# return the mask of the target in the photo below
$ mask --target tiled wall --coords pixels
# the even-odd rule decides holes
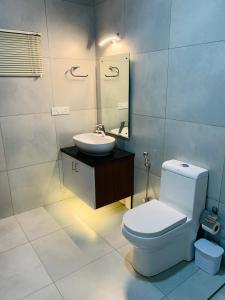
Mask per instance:
[[[94,13],[95,8],[61,0],[0,0],[0,28],[40,32],[42,36],[42,44],[44,60],[44,77],[39,79],[29,78],[6,78],[0,77],[0,123],[1,127],[0,142],[0,218],[49,203],[57,201],[69,196],[68,192],[62,188],[61,179],[61,163],[59,153],[59,147],[73,144],[72,137],[75,133],[92,130],[96,122],[95,73]],[[80,72],[90,74],[86,80],[73,80],[65,76],[65,72],[73,65],[80,65]],[[52,117],[50,112],[51,106],[70,106],[71,111],[70,115]]]
[[[143,151],[149,151],[152,163],[151,174],[152,195],[157,196],[159,191],[160,171],[162,162],[168,159],[175,158],[207,168],[209,172],[208,198],[207,203],[208,207],[217,206],[222,222],[225,222],[225,170],[224,166],[225,150],[225,20],[225,2],[221,0],[113,0],[108,0],[96,6],[96,17],[97,41],[107,34],[119,32],[122,38],[122,43],[102,49],[97,47],[97,56],[114,54],[129,51],[131,55],[131,94],[132,116],[132,137],[130,141],[124,144],[124,148],[136,152],[135,171],[135,183],[137,195],[136,200],[138,204],[143,194],[145,179],[145,172],[143,166]],[[220,235],[220,243],[225,247],[225,232],[224,227]]]

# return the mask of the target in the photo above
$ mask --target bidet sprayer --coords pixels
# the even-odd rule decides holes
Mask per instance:
[[[147,152],[143,152],[144,160],[144,165],[146,168],[150,168],[150,162],[149,153]]]

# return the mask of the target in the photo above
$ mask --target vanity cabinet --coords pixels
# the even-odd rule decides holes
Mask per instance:
[[[129,197],[133,198],[134,190],[134,154],[119,149],[115,149],[112,154],[106,157],[94,157],[83,154],[75,147],[61,148],[62,155],[63,177],[64,185],[75,194],[93,208],[99,208],[106,205],[123,199]]]

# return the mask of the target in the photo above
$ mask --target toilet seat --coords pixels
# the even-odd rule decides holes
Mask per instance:
[[[173,208],[167,205],[161,201],[154,199],[133,209],[126,212],[123,218],[123,224],[125,228],[133,234],[141,237],[148,238],[156,237],[160,236],[182,224],[186,223],[187,217],[185,215]]]

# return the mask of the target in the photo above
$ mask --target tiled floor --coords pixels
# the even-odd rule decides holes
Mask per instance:
[[[121,220],[126,209],[119,202],[95,211],[90,208],[83,202],[76,199],[69,199],[49,206],[36,209],[8,218],[0,220],[0,300],[16,300],[20,299],[29,300],[155,300],[177,300],[195,299],[200,300],[207,300],[225,281],[225,273],[223,269],[217,276],[211,276],[196,267],[194,263],[183,262],[163,273],[149,279],[136,275],[129,262],[130,256],[130,248],[126,241],[121,234]],[[225,300],[225,288],[223,288],[210,299]]]

